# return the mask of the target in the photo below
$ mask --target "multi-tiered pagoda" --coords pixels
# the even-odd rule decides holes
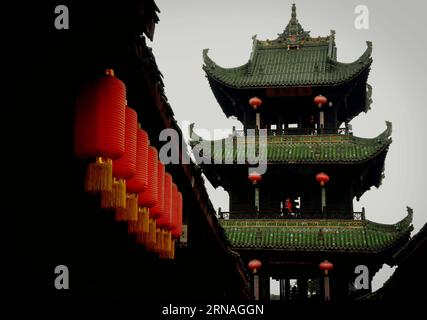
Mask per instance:
[[[269,299],[269,277],[280,280],[282,299],[324,299],[329,292],[332,299],[343,299],[360,296],[369,292],[371,287],[357,289],[354,285],[356,266],[365,264],[369,271],[369,283],[376,273],[408,239],[412,226],[412,210],[408,207],[408,214],[403,220],[393,225],[375,223],[365,219],[365,211],[354,213],[353,200],[360,197],[373,186],[379,187],[383,178],[384,162],[391,140],[391,124],[387,122],[385,131],[374,138],[363,138],[353,135],[350,121],[359,114],[370,110],[371,88],[367,82],[371,64],[372,43],[368,42],[366,51],[353,63],[338,62],[334,30],[327,37],[312,37],[296,19],[296,8],[293,4],[291,19],[283,32],[274,40],[261,41],[253,37],[253,46],[249,61],[240,67],[224,68],[216,64],[208,55],[208,50],[203,51],[204,69],[215,97],[227,117],[236,117],[243,125],[243,131],[233,131],[231,148],[223,148],[227,141],[205,141],[192,132],[192,144],[201,156],[207,160],[200,166],[214,187],[222,186],[230,195],[229,212],[220,212],[222,225],[232,246],[246,262],[257,258],[263,265],[258,271],[261,299]],[[249,129],[267,129],[267,169],[255,186],[248,178],[249,163],[242,164],[237,160],[239,152],[251,149],[244,138]],[[334,268],[329,272],[330,290],[326,293],[319,264],[327,259]]]

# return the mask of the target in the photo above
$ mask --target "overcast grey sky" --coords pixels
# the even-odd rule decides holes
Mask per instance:
[[[163,73],[167,96],[179,123],[196,122],[196,127],[209,129],[239,127],[239,122],[226,118],[212,93],[202,67],[202,50],[210,47],[209,56],[221,66],[228,67],[240,66],[248,61],[252,45],[251,37],[256,34],[259,40],[274,39],[285,28],[290,18],[292,2],[296,3],[298,20],[306,31],[311,31],[311,36],[328,36],[331,29],[336,30],[336,38],[338,61],[350,62],[356,59],[365,51],[367,39],[373,42],[373,63],[368,82],[373,86],[373,102],[369,113],[360,115],[352,121],[354,135],[362,137],[373,137],[384,131],[386,119],[393,124],[392,143],[385,164],[385,178],[379,189],[373,188],[364,194],[360,201],[354,201],[355,212],[365,206],[367,219],[381,223],[394,223],[405,217],[407,204],[414,209],[414,227],[417,232],[427,220],[427,170],[424,164],[427,157],[426,96],[427,59],[426,22],[427,3],[423,1],[408,0],[404,2],[354,0],[308,0],[302,1],[268,0],[259,1],[253,0],[155,0],[161,11],[152,46],[160,69]],[[354,27],[355,7],[361,4],[369,8],[369,30],[359,30]],[[228,195],[221,189],[215,190],[206,182],[214,206],[228,209]],[[374,289],[379,288],[392,272],[387,266],[374,278]],[[181,127],[186,134],[188,128]],[[277,292],[277,285],[273,290]]]

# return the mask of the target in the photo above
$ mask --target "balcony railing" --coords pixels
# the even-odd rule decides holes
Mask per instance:
[[[321,135],[334,134],[352,134],[348,127],[344,128],[340,127],[341,128],[296,128],[274,129],[267,129],[267,134],[275,136],[284,135],[318,135],[323,134]],[[234,134],[237,136],[246,136],[246,130],[234,130]],[[252,128],[247,128],[250,129]]]
[[[258,212],[240,211],[224,212],[219,209],[218,212],[218,217],[221,219],[287,219],[346,219],[361,220],[365,220],[365,210],[363,207],[361,212],[353,212],[352,215],[348,214],[344,214],[336,212],[330,212],[306,213],[296,212],[284,213],[277,211],[262,211]]]

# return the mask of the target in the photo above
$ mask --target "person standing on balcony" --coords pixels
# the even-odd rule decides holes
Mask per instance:
[[[310,135],[314,135],[315,133],[315,125],[316,127],[315,119],[313,115],[311,115],[309,121],[308,125],[309,129],[309,133]]]

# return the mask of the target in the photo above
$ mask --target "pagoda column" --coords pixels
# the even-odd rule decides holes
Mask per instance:
[[[317,132],[318,134],[323,132],[324,126],[325,121],[324,116],[323,106],[327,103],[327,98],[321,95],[319,95],[314,98],[314,103],[318,106],[319,110],[319,131]]]
[[[287,278],[285,279],[284,280],[285,297],[285,300],[289,301],[290,299],[290,280],[291,279]]]
[[[262,293],[262,286],[259,275],[258,275],[257,271],[261,268],[262,264],[259,260],[255,259],[252,259],[248,264],[249,269],[252,270],[253,274],[253,292],[255,300],[260,300],[260,293]]]
[[[261,180],[262,176],[255,171],[252,171],[249,175],[249,180],[252,181],[252,182],[254,186],[254,200],[255,210],[257,214],[259,211],[259,188],[257,182],[259,182]]]
[[[259,98],[255,96],[256,97],[252,97],[249,101],[249,103],[253,108],[256,114],[256,130],[259,130],[260,128],[260,116],[259,109],[258,109],[261,105],[262,104],[262,100]]]
[[[283,279],[279,279],[279,287],[280,299],[281,301],[285,300],[285,280]]]

